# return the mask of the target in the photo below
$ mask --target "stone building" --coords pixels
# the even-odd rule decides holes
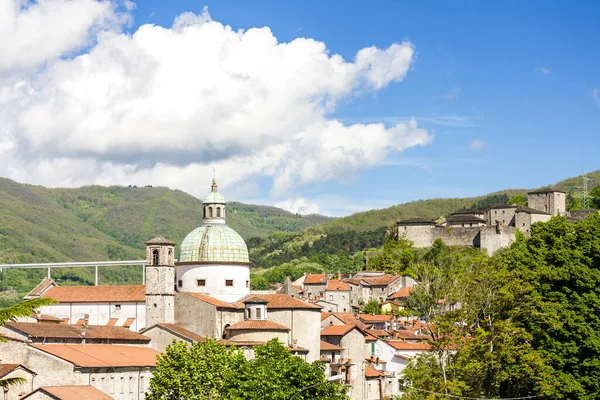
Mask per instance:
[[[511,244],[515,239],[517,230],[529,237],[532,224],[539,222],[547,222],[552,216],[566,215],[566,192],[550,188],[545,188],[528,192],[528,206],[522,206],[511,204],[503,204],[491,205],[483,208],[459,211],[450,215],[444,223],[439,224],[435,222],[419,218],[406,219],[397,222],[397,234],[411,241],[415,247],[430,247],[436,239],[442,239],[445,244],[453,246],[472,246],[483,249],[491,254],[502,248]]]

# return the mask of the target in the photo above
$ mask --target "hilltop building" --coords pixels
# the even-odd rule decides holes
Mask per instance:
[[[430,247],[436,239],[442,239],[447,245],[458,246],[472,246],[483,249],[492,254],[498,250],[511,244],[515,239],[517,229],[526,236],[530,236],[531,226],[537,222],[547,222],[552,216],[561,215],[566,216],[566,193],[560,190],[548,188],[528,192],[528,206],[520,206],[512,204],[501,204],[461,211],[451,214],[444,223],[439,224],[434,221],[417,218],[406,219],[397,222],[397,230],[398,236],[402,236],[411,241],[415,247]]]

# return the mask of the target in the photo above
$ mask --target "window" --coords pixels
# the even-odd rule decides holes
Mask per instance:
[[[345,300],[345,295],[342,295],[342,300]]]
[[[129,377],[129,393],[133,393],[134,392],[134,388],[133,383],[134,385],[134,379],[133,377]]]
[[[158,265],[159,263],[159,254],[158,249],[154,249],[152,252],[153,260],[152,264],[154,265]]]
[[[202,287],[206,286],[206,280],[204,279],[198,279],[197,282],[197,286],[201,286]]]
[[[178,280],[178,287],[182,287],[182,280]]]
[[[213,211],[212,207],[207,208],[209,209],[209,218],[212,218],[213,216]]]
[[[220,207],[217,207],[217,217],[221,217],[221,211]]]
[[[145,383],[144,376],[140,376],[139,386],[141,394],[142,393],[146,392],[145,391],[144,385]]]
[[[246,280],[246,288],[249,288],[249,280]]]
[[[232,287],[233,285],[233,280],[229,279],[225,280],[225,285],[228,287]]]
[[[124,393],[124,377],[121,377],[120,380],[120,393]]]
[[[111,377],[110,380],[110,394],[114,394],[115,390],[114,384],[115,386],[114,377]]]
[[[346,312],[346,308],[343,308],[343,312]]]
[[[120,304],[116,304],[115,306],[115,310],[121,310],[121,305]]]
[[[495,209],[494,214],[497,214],[497,210],[496,211]]]
[[[505,210],[502,210],[502,214],[505,214]]]
[[[525,223],[521,224],[524,226],[525,226]]]
[[[101,377],[100,384],[100,390],[103,392],[105,392],[106,388],[105,387],[105,378],[103,377]]]
[[[257,308],[256,307],[255,312],[256,319],[260,319],[262,318],[261,313],[261,308]]]
[[[332,301],[333,301],[333,295],[329,295],[329,300]]]
[[[244,311],[246,311],[246,318],[249,319],[251,318],[251,309],[248,308]]]

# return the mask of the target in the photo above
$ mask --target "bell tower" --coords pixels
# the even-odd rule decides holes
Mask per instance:
[[[146,267],[146,329],[158,323],[174,323],[175,273],[175,250],[174,252],[175,243],[160,236],[146,242],[146,258],[147,262]]]

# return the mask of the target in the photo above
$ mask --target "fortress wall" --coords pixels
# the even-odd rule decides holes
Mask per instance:
[[[502,226],[499,230],[495,227],[488,227],[482,228],[481,233],[481,248],[486,250],[488,254],[492,254],[504,247],[508,246],[515,240],[516,234],[516,227]]]
[[[417,248],[430,247],[433,241],[434,237],[433,233],[437,228],[433,225],[409,225],[405,226],[398,226],[398,236],[402,237],[404,234],[407,239],[413,242],[413,246]]]

